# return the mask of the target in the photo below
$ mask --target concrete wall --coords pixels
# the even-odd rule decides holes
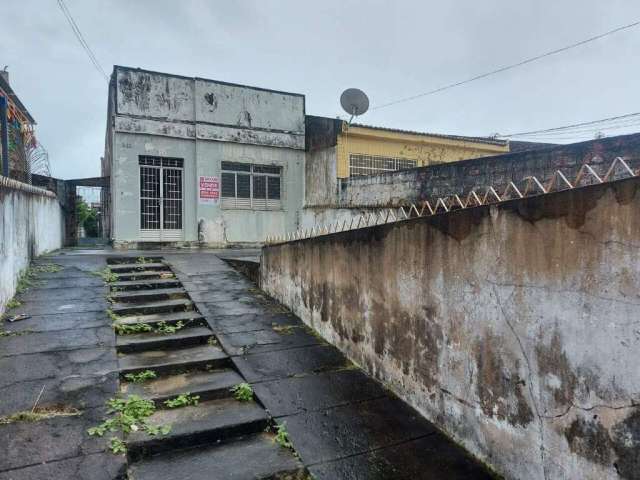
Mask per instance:
[[[63,229],[64,223],[62,212],[58,201],[52,193],[0,176],[0,315],[4,311],[7,301],[13,297],[17,284],[18,276],[29,264],[31,258],[56,249],[61,248],[64,235]]]
[[[184,192],[183,242],[212,246],[227,246],[233,244],[257,244],[263,242],[267,236],[297,229],[298,211],[303,205],[304,186],[305,108],[303,95],[287,93],[196,78],[190,78],[116,66],[110,87],[109,122],[107,129],[104,174],[111,174],[111,186],[113,221],[111,236],[118,247],[140,242],[139,155],[146,155],[180,158],[184,160],[183,184]],[[221,176],[221,161],[241,162],[282,167],[282,208],[278,210],[223,209],[221,203],[205,204],[198,201],[198,176]]]
[[[197,141],[177,139],[149,135],[122,133],[116,132],[114,143],[114,163],[112,167],[112,196],[114,216],[113,237],[119,245],[138,241],[140,228],[139,173],[138,156],[151,155],[184,158],[183,184],[184,206],[184,242],[197,242],[211,246],[225,246],[229,244],[262,243],[266,236],[297,229],[297,214],[302,203],[303,185],[304,151],[222,142]],[[257,164],[277,165],[282,167],[282,199],[283,209],[273,211],[224,209],[219,205],[203,205],[198,203],[197,176],[204,175],[221,177],[221,161],[238,161]]]
[[[478,457],[510,479],[589,479],[638,478],[640,467],[640,315],[640,179],[627,180],[455,212],[267,247],[262,250],[261,288],[286,305],[371,374],[383,382]]]
[[[304,206],[321,206],[336,205],[338,179],[336,173],[336,146],[309,151],[305,155],[305,169],[304,173],[305,183],[305,191]]]
[[[344,207],[351,206],[396,206],[408,203],[416,203],[444,196],[457,195],[465,195],[473,188],[492,186],[501,192],[511,180],[519,186],[523,185],[522,179],[532,175],[541,180],[548,180],[558,168],[572,180],[583,163],[589,163],[601,171],[607,167],[615,157],[623,155],[634,168],[640,167],[640,134],[633,134],[553,147],[544,149],[507,154],[419,168],[399,172],[368,177],[352,178],[342,184],[337,203]]]

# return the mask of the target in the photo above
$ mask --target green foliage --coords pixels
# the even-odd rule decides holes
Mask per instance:
[[[136,374],[130,373],[125,375],[125,379],[128,381],[139,384],[157,378],[157,376],[155,372],[151,370],[145,370]]]
[[[251,401],[253,398],[253,390],[251,386],[247,383],[241,383],[236,385],[229,390],[234,394],[234,398],[239,401]]]
[[[153,331],[153,328],[149,325],[145,323],[127,324],[114,323],[113,326],[117,335],[125,335],[149,332]]]
[[[272,329],[276,332],[283,335],[290,335],[294,333],[294,329],[295,327],[291,325],[280,325],[274,324],[273,326],[272,324]]]
[[[111,322],[115,322],[121,318],[110,309],[107,309],[106,314],[107,312],[107,316],[113,321]]]
[[[122,440],[116,437],[110,437],[109,447],[113,454],[126,454],[127,450],[126,445]]]
[[[147,418],[154,414],[156,408],[153,401],[144,399],[136,395],[132,395],[127,398],[113,398],[107,401],[108,412],[109,418],[104,419],[102,423],[87,430],[88,435],[102,437],[108,432],[120,432],[125,437],[132,432],[143,431],[152,436],[169,434],[170,426],[158,426],[149,424]],[[113,436],[110,442],[110,447],[113,453],[126,453],[126,446],[123,440],[115,441]]]
[[[89,237],[98,237],[98,214],[97,210],[92,208],[82,199],[78,199],[76,203],[76,216],[77,214],[78,225],[83,226],[86,234]]]
[[[44,263],[42,264],[37,264],[30,267],[31,272],[35,275],[39,273],[56,273],[64,269],[63,267],[57,264],[53,263]]]
[[[6,337],[19,336],[31,333],[33,333],[33,330],[28,329],[26,330],[18,331],[0,330],[0,337]]]
[[[178,408],[185,407],[190,405],[194,406],[198,404],[200,397],[195,395],[191,395],[190,393],[186,393],[180,395],[173,399],[167,400],[163,404],[169,408]]]
[[[22,305],[22,303],[18,300],[16,298],[12,298],[7,302],[6,306],[7,310],[16,308]]]
[[[172,325],[168,324],[164,321],[160,321],[155,331],[156,333],[165,334],[171,334],[175,333],[180,330],[185,326],[184,322],[179,321]]]
[[[109,268],[108,266],[103,269],[92,273],[100,277],[107,283],[111,283],[117,281],[118,278],[116,274],[111,271],[110,266]]]
[[[276,431],[275,442],[279,444],[281,447],[293,450],[293,445],[289,438],[288,433],[286,430],[286,422],[281,423],[283,424],[276,425]]]
[[[153,263],[153,260],[145,258],[144,256],[141,256],[136,259],[136,263],[141,264]]]

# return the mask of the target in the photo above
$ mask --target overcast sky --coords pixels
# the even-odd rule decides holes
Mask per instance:
[[[640,19],[640,3],[636,0],[553,0],[351,1],[347,0],[314,2],[295,0],[217,1],[193,0],[65,0],[68,7],[104,69],[110,74],[114,64],[247,84],[305,94],[307,114],[333,116],[340,114],[339,95],[346,87],[359,87],[367,92],[373,105],[424,92],[600,33]],[[638,27],[523,67],[438,94],[368,113],[357,121],[361,123],[432,132],[469,135],[503,134],[558,126],[639,111],[640,31]],[[37,136],[49,153],[54,175],[65,179],[99,175],[106,120],[107,82],[93,67],[54,0],[22,0],[18,2],[3,2],[0,47],[0,66],[9,65],[12,86],[37,121]],[[610,136],[627,130],[607,131]]]

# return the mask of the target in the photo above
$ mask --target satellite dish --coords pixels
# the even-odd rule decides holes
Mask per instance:
[[[348,88],[341,94],[340,101],[342,107],[351,117],[348,124],[350,124],[354,116],[358,116],[363,114],[369,109],[369,100],[366,94],[362,90],[355,88]]]

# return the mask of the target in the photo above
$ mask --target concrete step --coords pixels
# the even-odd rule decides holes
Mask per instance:
[[[213,335],[212,331],[206,327],[184,327],[176,332],[169,334],[157,333],[153,332],[127,335],[118,335],[116,338],[116,345],[118,352],[125,353],[139,352],[149,350],[172,349],[195,345],[200,345],[205,344]]]
[[[177,287],[181,286],[181,282],[176,278],[168,278],[164,279],[133,280],[113,282],[109,284],[110,287],[125,291],[143,290],[170,287]]]
[[[170,425],[172,430],[166,435],[150,436],[140,430],[130,435],[127,441],[130,458],[134,460],[161,452],[200,445],[213,444],[240,436],[261,432],[265,429],[269,421],[268,413],[255,402],[241,402],[234,399],[218,399],[199,403],[198,405],[172,409],[157,410],[152,416],[147,419],[149,424],[157,426]]]
[[[114,273],[119,281],[129,281],[138,280],[142,281],[150,279],[164,279],[175,278],[173,273],[168,267],[164,270],[159,270],[138,272],[134,272]]]
[[[189,393],[200,396],[201,401],[232,397],[230,389],[234,386],[244,382],[243,378],[235,371],[231,369],[208,371],[192,371],[160,378],[141,384],[122,382],[120,389],[121,393],[127,395],[135,394],[143,398],[151,399],[158,402],[173,398],[181,394]]]
[[[175,350],[163,351],[165,350],[151,350],[137,353],[125,354],[121,354],[118,359],[119,369],[122,375],[129,373],[136,373],[147,369],[153,370],[158,374],[180,373],[188,369],[201,368],[207,368],[212,369],[226,368],[230,363],[229,358],[219,347],[208,345],[203,345]]]
[[[206,319],[196,311],[188,311],[184,312],[161,313],[144,315],[137,315],[123,316],[114,323],[129,325],[140,323],[145,323],[150,325],[156,327],[158,323],[163,322],[170,324],[174,324],[180,321],[190,326],[206,326]]]
[[[156,262],[152,263],[135,263],[115,264],[109,265],[109,269],[114,273],[130,272],[135,271],[143,271],[160,270],[164,270],[168,268],[166,264],[161,262]]]
[[[141,303],[116,303],[112,304],[111,309],[112,312],[119,316],[141,314],[148,314],[166,312],[187,311],[193,309],[193,303],[188,299],[181,299],[164,300]]]
[[[215,446],[195,448],[168,453],[145,459],[130,466],[130,478],[141,480],[185,479],[194,480],[227,480],[284,479],[299,480],[306,478],[304,467],[291,451],[283,448],[274,442],[273,435],[266,433],[261,433],[243,438],[239,440]]]
[[[186,297],[186,290],[183,288],[158,288],[154,289],[126,291],[121,292],[117,291],[110,294],[110,298],[120,302],[139,302],[167,298]]]

